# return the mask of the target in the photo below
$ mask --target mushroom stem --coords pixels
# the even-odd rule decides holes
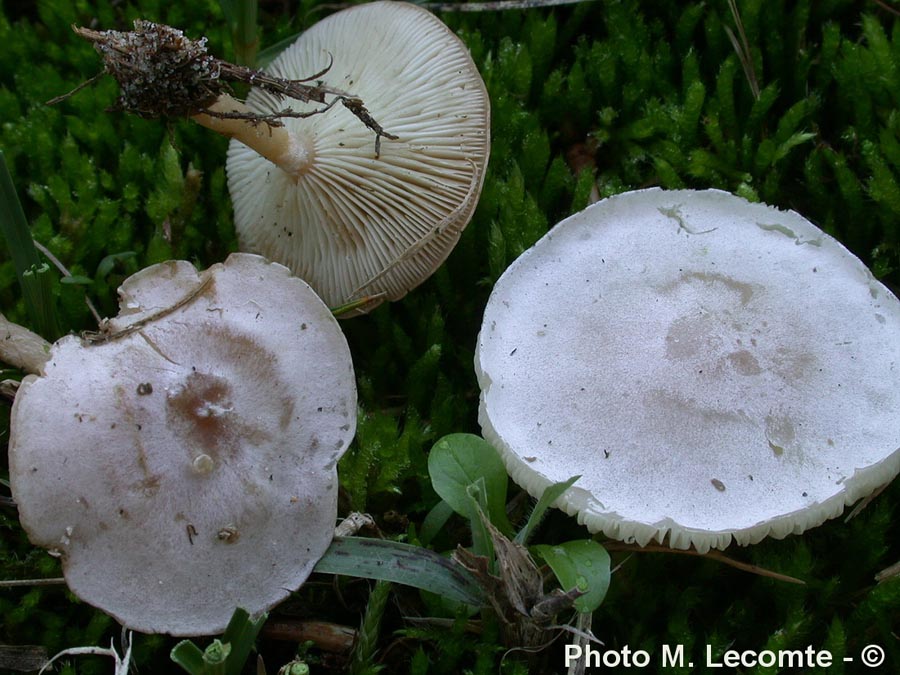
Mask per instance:
[[[312,156],[306,147],[283,126],[273,126],[265,122],[235,117],[221,117],[204,112],[193,115],[192,119],[211,130],[241,142],[289,174],[295,176],[304,173],[312,163]],[[250,117],[254,112],[247,105],[224,93],[213,103],[205,108],[210,112],[225,115],[234,113]]]
[[[49,356],[50,343],[31,331],[17,324],[9,321],[0,313],[0,360],[16,367],[28,373],[35,374],[41,372]]]

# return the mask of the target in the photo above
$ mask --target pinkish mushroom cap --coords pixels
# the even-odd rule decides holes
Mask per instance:
[[[199,274],[189,262],[166,262],[138,272],[121,286],[121,314],[108,322],[108,331],[92,342],[71,335],[55,343],[41,375],[25,378],[13,406],[9,474],[22,523],[32,541],[61,557],[71,591],[136,630],[186,635],[222,632],[236,606],[257,614],[278,603],[305,580],[332,540],[338,488],[336,464],[355,434],[356,394],[349,349],[334,317],[312,290],[285,268],[254,255],[237,254]]]

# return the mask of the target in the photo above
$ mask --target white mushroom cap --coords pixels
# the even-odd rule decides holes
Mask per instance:
[[[665,191],[654,189],[623,194],[600,202],[560,223],[509,267],[496,285],[487,306],[477,348],[476,369],[482,390],[480,420],[486,438],[499,448],[515,481],[537,496],[547,484],[582,475],[557,504],[595,532],[644,545],[654,539],[680,549],[694,546],[699,552],[801,532],[839,514],[846,506],[896,477],[900,464],[900,302],[844,247],[800,216],[717,191]]]
[[[112,338],[91,345],[72,335],[55,343],[42,375],[25,378],[13,405],[10,471],[12,491],[31,541],[61,556],[67,582],[74,593],[137,631],[189,635],[222,632],[236,606],[257,614],[280,601],[305,580],[332,540],[338,493],[336,463],[355,434],[356,396],[350,353],[336,320],[312,290],[283,267],[251,254],[236,254],[200,274],[186,261],[154,265],[129,278],[120,289],[121,315],[109,322]]]
[[[375,150],[375,133],[341,105],[306,119],[283,119],[295,146],[295,161],[290,171],[281,169],[235,139],[231,142],[227,159],[228,183],[235,209],[235,221],[242,247],[285,264],[312,286],[331,307],[378,294],[395,301],[422,282],[446,259],[471,217],[481,190],[489,152],[489,101],[484,84],[463,43],[434,15],[409,3],[374,2],[339,12],[314,25],[272,63],[270,73],[289,78],[306,78],[331,66],[321,79],[330,86],[359,96],[375,120],[398,140],[381,140],[379,157]],[[323,105],[282,100],[254,89],[246,102],[256,111],[313,110]]]

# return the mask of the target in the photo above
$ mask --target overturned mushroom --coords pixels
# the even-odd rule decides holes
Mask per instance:
[[[207,53],[205,39],[193,41],[173,27],[138,20],[132,32],[74,29],[103,55],[104,71],[120,82],[119,108],[147,117],[186,116],[232,139],[226,168],[241,246],[288,266],[333,307],[352,303],[355,308],[342,316],[368,311],[385,299],[396,300],[426,279],[446,259],[473,214],[482,186],[489,153],[489,101],[485,86],[463,43],[436,16],[414,5],[400,2],[375,2],[339,12],[314,25],[276,59],[266,73],[224,62]],[[229,92],[232,81],[254,86],[246,103],[234,99]]]
[[[235,207],[235,221],[242,246],[284,264],[310,283],[331,307],[370,297],[369,310],[383,299],[397,300],[423,281],[446,259],[473,213],[482,184],[489,152],[489,102],[484,84],[462,42],[436,16],[412,4],[377,1],[334,14],[310,28],[269,67],[272,75],[298,79],[318,72],[331,85],[357,94],[380,125],[398,138],[376,146],[371,131],[354,119],[350,110],[337,108],[305,119],[284,119],[278,143],[279,158],[271,151],[265,159],[253,149],[254,142],[236,136],[229,149],[227,168],[229,187]],[[270,93],[253,89],[246,103],[258,113],[278,111],[284,103]],[[312,112],[316,104],[290,103],[299,112]],[[266,135],[264,125],[253,132]]]
[[[488,302],[477,348],[476,369],[482,390],[480,420],[485,436],[501,450],[513,478],[535,496],[548,484],[582,476],[557,504],[596,532],[644,545],[654,539],[676,548],[706,550],[799,533],[841,513],[844,507],[895,478],[900,464],[900,302],[844,247],[800,216],[716,191],[663,191],[656,189],[623,194],[603,201],[560,223],[505,271]]]
[[[157,264],[129,278],[120,289],[121,310],[101,334],[85,340],[71,335],[55,343],[41,374],[24,379],[11,414],[10,479],[22,523],[32,541],[62,558],[66,579],[73,592],[135,630],[185,635],[221,632],[236,606],[258,613],[276,604],[304,581],[331,541],[337,509],[337,463],[355,432],[355,385],[348,347],[330,311],[308,287],[285,268],[250,254],[238,254],[200,274],[186,261]]]

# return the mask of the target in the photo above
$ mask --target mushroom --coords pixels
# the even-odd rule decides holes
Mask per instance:
[[[28,373],[38,373],[47,360],[50,344],[37,334],[19,325],[9,321],[4,315],[0,314],[0,361],[13,365]]]
[[[343,10],[314,25],[272,63],[268,73],[231,64],[208,54],[205,38],[195,41],[170,26],[137,20],[132,31],[101,31],[75,26],[76,34],[92,42],[104,60],[104,72],[118,80],[121,89],[116,108],[147,117],[188,117],[232,139],[227,160],[228,183],[235,209],[235,223],[242,247],[288,266],[333,307],[342,306],[344,317],[367,312],[386,299],[397,300],[426,279],[446,259],[473,214],[482,186],[489,154],[490,105],[485,86],[464,44],[435,16],[414,4],[382,1]],[[254,85],[246,103],[236,100],[228,92],[233,81]],[[98,78],[50,101],[59,103]]]
[[[581,476],[556,504],[593,531],[644,546],[652,540],[680,549],[708,550],[802,532],[840,514],[844,507],[894,479],[900,468],[900,302],[843,246],[796,213],[749,202],[724,192],[650,189],[610,197],[563,221],[511,265],[494,287],[484,315],[474,364],[482,391],[479,418],[485,437],[500,449],[513,479],[535,496],[550,484]]]
[[[16,397],[11,416],[10,480],[22,524],[32,542],[61,557],[67,582],[74,593],[136,631],[190,635],[222,632],[236,606],[262,613],[301,585],[331,542],[337,510],[337,462],[355,434],[356,392],[349,350],[335,318],[311,289],[282,266],[249,254],[236,254],[200,274],[188,262],[172,261],[147,268],[126,280],[120,289],[120,314],[93,338],[65,337],[54,345],[40,375],[25,378]]]
[[[375,120],[398,139],[377,144],[374,134],[343,106],[304,119],[284,118],[281,129],[200,115],[196,119],[215,128],[227,123],[233,136],[227,159],[228,183],[235,209],[235,222],[242,247],[284,264],[309,283],[331,307],[370,298],[361,311],[368,311],[385,299],[396,300],[426,279],[446,259],[472,215],[481,189],[489,153],[489,100],[483,82],[463,43],[434,15],[416,5],[394,2],[375,2],[341,11],[314,25],[270,65],[270,74],[296,80],[319,72],[331,87],[351,91],[363,101]],[[250,110],[271,114],[284,108],[284,100],[255,88],[246,100]],[[300,113],[321,109],[321,104],[289,102]],[[228,113],[231,104],[216,105],[217,113]]]

